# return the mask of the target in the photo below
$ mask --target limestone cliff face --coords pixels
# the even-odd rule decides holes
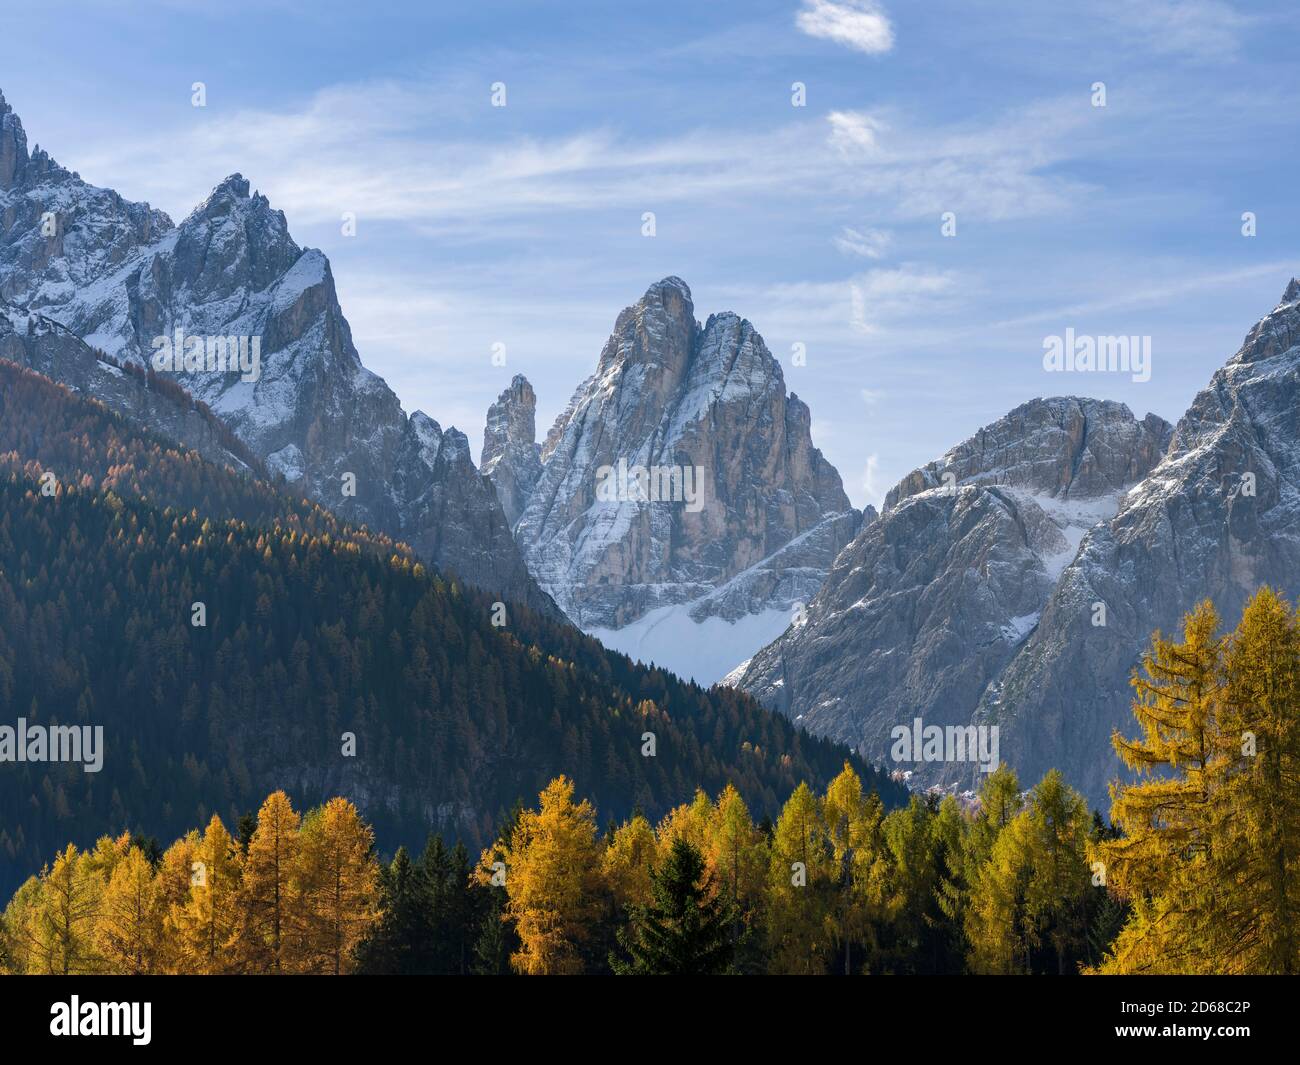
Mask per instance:
[[[836,551],[856,533],[861,515],[850,506],[838,474],[811,443],[808,406],[786,390],[782,370],[751,323],[732,313],[715,314],[698,324],[688,286],[672,276],[651,286],[642,299],[619,315],[593,375],[580,386],[542,445],[538,475],[526,464],[530,407],[518,382],[519,402],[504,395],[494,408],[496,420],[508,425],[514,408],[517,423],[513,433],[490,425],[484,448],[503,455],[513,445],[520,461],[494,460],[494,469],[511,471],[497,481],[500,494],[515,506],[519,484],[534,481],[514,529],[532,573],[573,619],[585,627],[622,628],[658,607],[690,603],[693,617],[733,617],[790,603],[815,589]],[[641,467],[667,487],[675,476],[680,490],[642,499],[633,483],[617,483],[617,470]],[[712,595],[747,573],[724,597]]]
[[[386,383],[363,366],[336,295],[330,264],[320,251],[297,246],[284,217],[238,173],[227,178],[179,225],[146,204],[129,203],[115,192],[89,185],[41,152],[30,152],[19,120],[0,96],[0,292],[14,321],[41,317],[122,363],[148,364],[158,337],[258,337],[261,363],[255,376],[210,369],[175,374],[178,383],[210,408],[273,474],[354,524],[363,523],[410,543],[426,560],[473,583],[559,617],[555,605],[531,580],[491,484],[474,468],[464,436],[419,412],[408,417]],[[152,412],[128,400],[110,373],[85,371],[83,358],[47,358],[41,372],[120,406],[124,413],[147,421]]]
[[[1151,414],[1139,421],[1121,403],[1060,397],[1027,403],[906,478],[888,494],[885,510],[842,552],[803,619],[729,678],[816,733],[847,741],[881,764],[888,761],[891,729],[920,717],[928,725],[970,725],[982,698],[995,688],[1037,627],[1061,576],[1090,529],[1115,515],[1124,492],[1156,465],[1169,442],[1171,427]],[[927,784],[968,774],[971,766],[906,765]],[[1014,763],[1012,749],[1004,742],[1001,755]]]
[[[149,426],[165,437],[184,444],[211,460],[237,469],[260,473],[260,464],[248,448],[241,446],[219,419],[201,409],[184,396],[149,388],[143,377],[132,374],[107,361],[71,331],[43,315],[17,312],[0,298],[0,358],[59,381],[73,392],[94,397],[135,421]]]
[[[541,473],[540,447],[536,442],[535,414],[536,410],[536,396],[531,385],[523,375],[515,375],[511,384],[488,410],[480,466],[483,474],[492,480],[508,521],[513,526],[518,520]]]
[[[1122,772],[1108,745],[1112,728],[1133,731],[1128,678],[1153,630],[1178,631],[1183,615],[1204,597],[1212,598],[1227,624],[1234,624],[1246,599],[1263,583],[1294,599],[1300,592],[1300,307],[1300,283],[1292,279],[1279,304],[1252,329],[1237,353],[1215,374],[1178,423],[1164,459],[1127,494],[1115,516],[1091,530],[1045,606],[1039,626],[1002,677],[980,700],[978,718],[1001,726],[1003,746],[1028,780],[1056,764],[1095,801],[1104,799],[1106,781]],[[1105,625],[1093,624],[1097,602],[1106,605]]]

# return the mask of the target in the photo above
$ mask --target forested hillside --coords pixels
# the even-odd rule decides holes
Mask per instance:
[[[704,690],[606,651],[595,641],[508,603],[498,606],[423,567],[401,546],[342,527],[322,510],[138,432],[105,409],[15,367],[0,369],[0,697],[5,724],[103,726],[104,754],[100,773],[74,763],[14,762],[0,769],[0,888],[11,890],[62,844],[130,830],[168,838],[218,813],[232,825],[274,787],[308,804],[339,794],[353,799],[374,825],[381,849],[423,839],[431,827],[478,847],[491,837],[500,814],[562,772],[576,777],[609,816],[627,816],[636,806],[656,817],[700,787],[715,791],[732,782],[759,815],[776,815],[782,798],[802,781],[825,783],[841,768],[845,749],[806,736],[738,692]],[[860,763],[858,768],[892,805],[902,790]]]
[[[1265,587],[1250,601],[1235,631],[1225,635],[1208,600],[1186,617],[1181,638],[1155,635],[1134,686],[1137,736],[1115,735],[1114,745],[1143,778],[1116,786],[1111,826],[1053,769],[1029,792],[1005,765],[987,778],[973,807],[927,794],[889,812],[848,763],[822,790],[802,783],[788,793],[776,819],[757,819],[735,786],[696,794],[655,821],[639,812],[613,821],[563,775],[542,788],[537,806],[506,812],[478,859],[434,835],[416,860],[402,847],[388,863],[376,861],[371,830],[350,803],[337,797],[301,817],[278,790],[231,831],[217,815],[169,845],[127,834],[51,851],[51,863],[21,886],[0,917],[0,971],[23,973],[636,973],[1293,974],[1300,970],[1300,859],[1296,851],[1300,738],[1300,632],[1295,609]]]
[[[383,552],[411,553],[387,537],[345,525],[328,510],[281,487],[206,460],[195,451],[142,428],[97,400],[78,396],[43,375],[0,358],[0,465],[34,479],[47,471],[58,482],[137,498],[160,506],[189,510],[206,517],[235,519],[257,526],[276,526],[368,544]],[[181,406],[195,402],[170,379],[149,375],[148,385]],[[130,367],[122,370],[144,380],[146,372]],[[247,457],[250,468],[257,468],[251,456]]]
[[[1105,831],[1092,824],[1079,796],[1052,774],[1026,796],[1005,768],[988,779],[980,812],[963,812],[954,800],[921,799],[888,813],[847,764],[821,794],[803,783],[788,795],[775,822],[756,822],[743,798],[729,785],[713,798],[701,791],[654,823],[639,813],[601,830],[598,809],[563,776],[547,784],[535,807],[511,812],[478,860],[434,835],[416,858],[404,848],[382,866],[371,852],[372,832],[349,802],[336,798],[300,817],[283,791],[273,794],[232,832],[218,816],[163,849],[152,839],[102,837],[91,849],[62,848],[42,876],[27,880],[0,916],[0,972],[70,974],[383,973],[387,974],[776,973],[1075,972],[1081,962],[1097,961],[1124,919],[1124,909],[1090,884],[1084,848]]]

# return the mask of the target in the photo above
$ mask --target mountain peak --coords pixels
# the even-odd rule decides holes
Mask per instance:
[[[215,187],[213,194],[214,196],[219,194],[230,195],[240,199],[248,199],[250,194],[250,182],[237,172],[228,176]]]
[[[12,189],[21,181],[29,161],[26,135],[18,115],[12,109],[0,93],[0,191]]]
[[[488,410],[480,462],[480,471],[492,480],[509,523],[513,526],[522,512],[527,499],[541,472],[540,448],[536,441],[536,395],[530,383],[522,374],[516,374],[509,385]]]
[[[689,286],[677,276],[668,276],[650,285],[639,301],[627,311],[641,317],[647,314],[655,315],[661,312],[674,322],[693,331],[695,326],[693,298]]]
[[[667,290],[674,290],[682,296],[688,302],[692,301],[692,293],[686,282],[675,275],[670,275],[652,284],[648,289],[642,301],[654,295],[661,295]]]
[[[535,442],[535,424],[536,396],[533,388],[524,375],[516,374],[507,388],[503,390],[489,409],[485,428],[481,462],[484,473],[513,445],[532,449]]]
[[[1296,336],[1300,323],[1300,279],[1293,277],[1289,282],[1279,303],[1255,325],[1247,335],[1237,354],[1229,361],[1230,365],[1263,361],[1290,351],[1297,346]]]
[[[909,474],[888,493],[883,510],[888,511],[915,494],[942,486],[950,473],[957,483],[1020,488],[1063,499],[1090,498],[1113,494],[1146,475],[1164,453],[1173,429],[1163,419],[1150,415],[1140,422],[1122,402],[1072,396],[1032,398],[978,431],[937,460]]]
[[[662,608],[689,608],[693,620],[759,615],[784,627],[791,602],[806,602],[861,519],[844,494],[840,476],[811,444],[807,407],[786,394],[780,368],[751,324],[732,312],[712,315],[703,328],[696,321],[688,285],[671,275],[651,285],[639,302],[621,311],[592,376],[580,386],[546,438],[541,471],[514,526],[534,575],[579,625],[620,630]],[[687,636],[658,661],[712,683],[734,664],[724,646],[686,663],[696,638]],[[613,470],[640,470],[659,487],[630,488],[609,479]],[[532,446],[531,423],[517,450]],[[502,460],[491,473],[502,495],[498,471],[508,465]],[[637,644],[634,656],[651,652]]]

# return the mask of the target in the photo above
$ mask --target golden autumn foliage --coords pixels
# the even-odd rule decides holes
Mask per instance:
[[[338,798],[309,813],[302,826],[287,797],[279,791],[268,798],[246,857],[219,817],[213,816],[202,835],[194,831],[171,845],[154,863],[126,836],[102,839],[87,852],[69,844],[43,872],[24,883],[3,913],[5,968],[12,972],[35,974],[102,974],[318,972],[350,972],[354,948],[377,919],[378,873],[372,834],[349,801]]]
[[[1181,640],[1167,640],[1157,632],[1135,683],[1134,714],[1143,732],[1135,739],[1116,735],[1114,745],[1126,762],[1143,774],[1137,783],[1113,789],[1113,816],[1124,836],[1097,845],[1094,856],[1105,870],[1111,890],[1130,903],[1133,913],[1096,971],[1104,973],[1295,973],[1300,970],[1300,645],[1300,630],[1294,609],[1269,588],[1261,588],[1246,606],[1235,633],[1220,634],[1218,617],[1208,600],[1186,616]]]
[[[300,833],[301,843],[294,873],[296,894],[306,912],[315,915],[316,920],[296,922],[301,938],[297,951],[298,967],[302,971],[339,975],[348,970],[356,948],[378,916],[375,893],[379,865],[374,855],[374,831],[361,819],[352,803],[336,797],[304,819]]]
[[[17,891],[0,920],[0,968],[23,973],[269,973],[426,972],[552,974],[691,971],[799,974],[1292,973],[1300,963],[1300,620],[1286,602],[1265,588],[1249,602],[1235,631],[1225,635],[1209,602],[1188,613],[1180,640],[1155,635],[1133,687],[1137,736],[1114,736],[1114,746],[1138,779],[1112,788],[1114,824],[1108,824],[1053,770],[1027,792],[1006,765],[987,775],[976,795],[917,795],[889,812],[848,763],[820,794],[805,783],[792,790],[775,822],[755,823],[737,788],[727,784],[714,799],[702,790],[652,824],[639,813],[600,832],[595,808],[564,775],[550,781],[533,809],[516,809],[478,863],[434,837],[418,861],[402,849],[382,868],[375,857],[373,832],[349,802],[338,797],[300,818],[283,791],[266,797],[253,827],[234,839],[217,816],[152,858],[125,836],[101,839],[86,852],[69,845]]]
[[[574,784],[560,776],[541,793],[539,811],[524,811],[512,833],[504,854],[507,871],[508,916],[514,921],[521,945],[510,961],[519,972],[531,975],[570,974],[584,971],[583,951],[600,907],[600,854],[596,837],[595,810],[589,802],[573,803]]]

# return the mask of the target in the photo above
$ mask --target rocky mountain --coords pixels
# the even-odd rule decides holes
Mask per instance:
[[[344,524],[326,509],[223,463],[213,463],[36,372],[0,360],[0,721],[96,726],[95,769],[8,757],[0,767],[0,893],[11,892],[69,838],[82,847],[122,830],[173,837],[200,813],[234,824],[273,788],[285,788],[304,809],[340,793],[355,802],[375,826],[381,850],[420,847],[431,828],[461,840],[473,851],[492,840],[503,812],[562,773],[577,781],[608,816],[622,819],[637,808],[656,821],[700,787],[714,793],[733,783],[756,817],[778,816],[782,800],[803,780],[822,790],[848,760],[888,805],[898,805],[903,791],[834,743],[809,737],[738,691],[704,690],[608,651],[569,624],[519,609],[505,628],[493,624],[493,597],[413,565],[408,548]],[[38,479],[53,469],[62,490],[47,498]],[[646,729],[657,736],[655,757],[642,755]],[[202,625],[191,620],[195,600],[207,607]]]
[[[1155,467],[1170,442],[1171,426],[1152,414],[1139,421],[1123,404],[1086,399],[1056,398],[1027,402],[928,465],[908,475],[888,494],[883,514],[867,523],[840,556],[802,619],[727,678],[812,731],[855,745],[866,757],[888,761],[895,725],[971,725],[980,703],[1020,655],[1089,531],[1119,513],[1126,491]],[[973,779],[971,764],[909,763],[900,767],[925,784],[952,778]],[[1018,753],[1004,739],[1000,754],[1019,768]]]
[[[176,368],[163,371],[214,412],[273,474],[354,524],[366,524],[406,541],[426,560],[469,581],[559,617],[553,602],[532,582],[491,485],[475,470],[465,436],[418,411],[408,418],[384,381],[363,367],[338,301],[329,262],[320,251],[297,246],[282,215],[238,173],[229,177],[179,226],[162,213],[89,184],[28,143],[19,119],[0,95],[0,289],[11,321],[40,315],[124,366],[149,367],[156,356],[174,356]],[[109,374],[85,376],[81,360],[48,359],[42,371],[115,405],[123,400]],[[120,407],[127,414],[146,418],[150,411],[130,402]]]
[[[70,330],[44,315],[19,312],[0,298],[0,359],[24,366],[50,378],[56,378],[74,392],[96,398],[141,424],[147,425],[168,438],[188,446],[210,460],[241,470],[265,474],[264,466],[218,417],[178,387],[166,388],[140,368],[124,368],[85,343]]]
[[[1132,729],[1128,675],[1153,630],[1178,631],[1182,615],[1205,596],[1212,598],[1228,626],[1235,625],[1246,598],[1264,583],[1293,599],[1300,591],[1300,282],[1292,279],[1279,304],[1251,330],[1238,352],[1217,372],[1178,423],[1166,456],[1126,497],[1115,516],[1091,530],[1046,603],[1039,624],[999,681],[982,694],[975,716],[1000,726],[1003,746],[1028,779],[1060,764],[1096,803],[1104,799],[1106,781],[1121,771],[1108,746],[1112,728]],[[1094,624],[1098,603],[1105,605],[1105,624]]]
[[[516,375],[510,385],[488,409],[480,466],[481,472],[492,480],[507,519],[512,527],[518,520],[541,473],[541,447],[536,441],[535,415],[536,411],[536,396],[531,385],[523,375]]]
[[[839,549],[854,536],[862,520],[843,492],[839,475],[811,443],[809,408],[785,386],[782,369],[750,322],[732,313],[715,314],[699,324],[687,284],[673,276],[652,285],[642,298],[619,315],[593,375],[581,384],[539,451],[534,453],[532,389],[519,377],[490,410],[483,457],[507,512],[519,511],[514,531],[532,573],[572,619],[610,645],[710,683],[788,624],[793,606],[812,597]]]

